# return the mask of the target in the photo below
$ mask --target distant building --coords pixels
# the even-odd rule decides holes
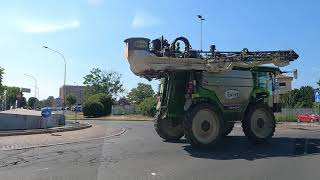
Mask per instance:
[[[275,102],[280,102],[280,99],[282,95],[292,90],[292,83],[291,83],[293,79],[293,77],[282,75],[284,74],[280,74],[276,76],[276,80],[278,85],[278,87],[275,91]]]
[[[84,100],[84,96],[85,86],[66,85],[61,87],[60,86],[59,92],[59,96],[62,100],[64,98],[64,94],[66,97],[66,95],[71,94],[75,96],[77,101],[76,100],[76,104],[82,104]]]

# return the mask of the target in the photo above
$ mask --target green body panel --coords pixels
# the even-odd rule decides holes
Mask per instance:
[[[227,109],[220,101],[215,91],[207,89],[197,84],[190,98],[192,103],[189,107],[201,101],[205,101],[210,103],[214,105],[222,114],[225,121],[241,121],[246,110],[249,104],[257,101],[261,101],[261,99],[266,103],[271,100],[273,100],[272,92],[270,93],[271,89],[267,87],[265,88],[259,87],[257,78],[255,76],[256,73],[265,72],[270,72],[274,75],[281,71],[277,68],[271,67],[257,67],[248,69],[244,68],[236,68],[236,70],[242,70],[251,71],[253,75],[253,83],[254,85],[252,90],[251,95],[248,99],[235,109]],[[165,78],[162,81],[163,86],[160,100],[161,106],[160,111],[165,117],[175,119],[182,119],[185,114],[186,92],[187,85],[190,80],[194,80],[198,81],[200,77],[202,72],[190,71],[183,71],[179,72],[172,72]]]
[[[173,73],[170,73],[166,79],[164,80],[164,92],[161,98],[161,110],[164,115],[165,113],[167,117],[172,118],[182,118],[184,114],[184,110],[185,96],[185,91],[186,85],[189,80],[190,74],[190,72],[177,72]],[[168,88],[167,91],[165,89]]]

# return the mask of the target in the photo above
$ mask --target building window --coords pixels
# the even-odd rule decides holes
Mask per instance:
[[[286,83],[285,82],[281,82],[280,81],[279,86],[286,86]]]

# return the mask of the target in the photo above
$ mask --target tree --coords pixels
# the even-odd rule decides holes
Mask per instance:
[[[6,102],[7,106],[6,109],[9,109],[11,105],[12,106],[14,107],[16,103],[17,98],[16,95],[20,90],[20,88],[16,87],[3,86],[3,90],[6,90],[7,91],[6,96]]]
[[[130,104],[127,98],[125,97],[121,97],[116,103],[116,104],[121,106],[130,105]]]
[[[45,106],[47,106],[51,107],[55,104],[54,103],[55,100],[53,96],[49,96],[45,101]]]
[[[282,96],[281,95],[281,99],[280,99],[283,106],[289,108],[312,108],[314,100],[314,91],[312,87],[310,86],[303,86],[299,88],[301,89],[295,89],[288,92]]]
[[[145,99],[138,105],[138,109],[141,114],[151,116],[155,116],[156,112],[157,100],[157,98],[153,97],[149,97]]]
[[[39,100],[35,97],[30,97],[28,100],[27,105],[28,103],[28,106],[32,108],[36,106],[35,105],[38,101]]]
[[[104,93],[99,93],[89,97],[84,103],[82,108],[84,116],[93,117],[103,116],[106,115],[110,115],[112,110],[112,100],[110,96],[108,94]]]
[[[27,105],[27,101],[25,97],[22,97],[20,101],[20,107],[25,107]]]
[[[152,88],[151,85],[142,83],[138,83],[138,86],[136,88],[132,88],[130,92],[129,92],[127,96],[129,100],[130,103],[135,104],[139,104],[147,98],[149,97],[153,97],[155,93]]]
[[[2,84],[4,72],[4,69],[0,66],[0,94],[2,91],[2,87],[3,89]]]
[[[66,105],[69,106],[74,105],[76,102],[76,97],[72,94],[68,94],[66,97]]]
[[[98,68],[93,68],[90,72],[90,74],[86,75],[84,78],[84,83],[82,84],[86,85],[85,93],[86,97],[99,93],[107,93],[108,95],[117,96],[118,93],[124,92],[123,83],[122,85],[121,79],[121,75],[119,72],[115,71],[103,71]]]

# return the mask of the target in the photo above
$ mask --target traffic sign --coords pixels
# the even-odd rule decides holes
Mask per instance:
[[[21,88],[21,92],[30,93],[31,91],[31,89],[29,88]]]
[[[51,110],[48,108],[43,108],[41,112],[41,116],[44,118],[49,118],[51,115]]]
[[[76,107],[75,105],[74,111],[76,112],[80,112],[80,106],[78,104]]]
[[[56,98],[55,100],[57,104],[60,104],[62,101],[62,99],[60,98]]]
[[[320,103],[320,90],[319,89],[315,89],[315,102]]]

